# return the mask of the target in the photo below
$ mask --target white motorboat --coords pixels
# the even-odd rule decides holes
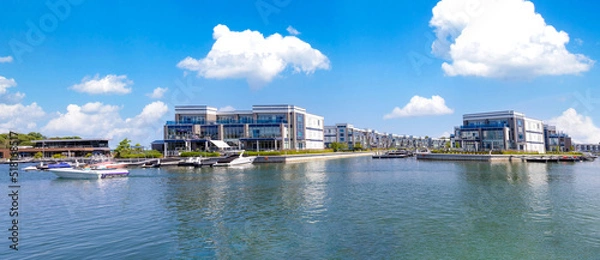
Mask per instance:
[[[53,173],[62,178],[77,179],[102,179],[110,177],[125,177],[129,175],[129,171],[125,169],[100,169],[86,168],[82,169],[64,168],[57,168],[55,169],[48,169]]]
[[[244,151],[243,150],[241,151],[231,151],[226,157],[222,158],[221,158],[215,163],[212,166],[220,167],[235,166],[237,165],[252,164],[256,158],[256,156],[250,156],[244,157],[243,155]]]
[[[24,168],[21,170],[27,171],[38,170],[37,166],[29,166]]]

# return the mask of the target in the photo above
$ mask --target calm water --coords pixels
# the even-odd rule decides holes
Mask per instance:
[[[4,232],[0,259],[440,259],[598,259],[600,255],[600,162],[553,164],[428,162],[409,159],[374,160],[365,157],[282,165],[263,165],[234,169],[217,168],[191,169],[133,169],[129,178],[94,181],[59,179],[49,172],[21,172],[19,206],[19,253],[9,250],[8,230]],[[4,231],[10,228],[8,213],[11,201],[5,194],[0,201],[3,210],[0,225]],[[2,190],[8,191],[8,165],[0,165]]]

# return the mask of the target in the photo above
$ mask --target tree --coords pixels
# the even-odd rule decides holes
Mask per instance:
[[[362,143],[358,142],[356,142],[355,144],[354,142],[353,149],[354,151],[358,151],[363,150]]]
[[[335,152],[343,150],[346,150],[348,148],[346,143],[333,142],[330,144],[330,148]]]
[[[115,157],[119,158],[124,157],[125,157],[131,153],[131,140],[124,138],[119,144],[115,150]]]
[[[38,159],[43,158],[43,156],[42,152],[38,152],[34,154],[34,158]]]

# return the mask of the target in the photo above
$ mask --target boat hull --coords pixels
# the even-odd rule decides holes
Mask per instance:
[[[218,167],[222,167],[235,166],[239,165],[252,164],[256,158],[255,156],[251,156],[247,157],[239,157],[229,162],[223,163],[216,162],[213,166]]]
[[[52,172],[59,177],[63,178],[72,179],[102,179],[110,177],[125,177],[129,175],[129,170],[115,169],[100,170],[90,169],[48,169]]]

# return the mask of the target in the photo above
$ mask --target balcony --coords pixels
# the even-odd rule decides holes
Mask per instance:
[[[460,126],[460,129],[472,129],[489,128],[501,128],[508,127],[508,124],[486,124],[484,125],[474,125]]]
[[[269,120],[253,120],[243,119],[241,120],[228,120],[206,121],[168,121],[167,120],[166,125],[218,125],[224,124],[222,125],[229,124],[287,124],[288,120],[281,119]]]

